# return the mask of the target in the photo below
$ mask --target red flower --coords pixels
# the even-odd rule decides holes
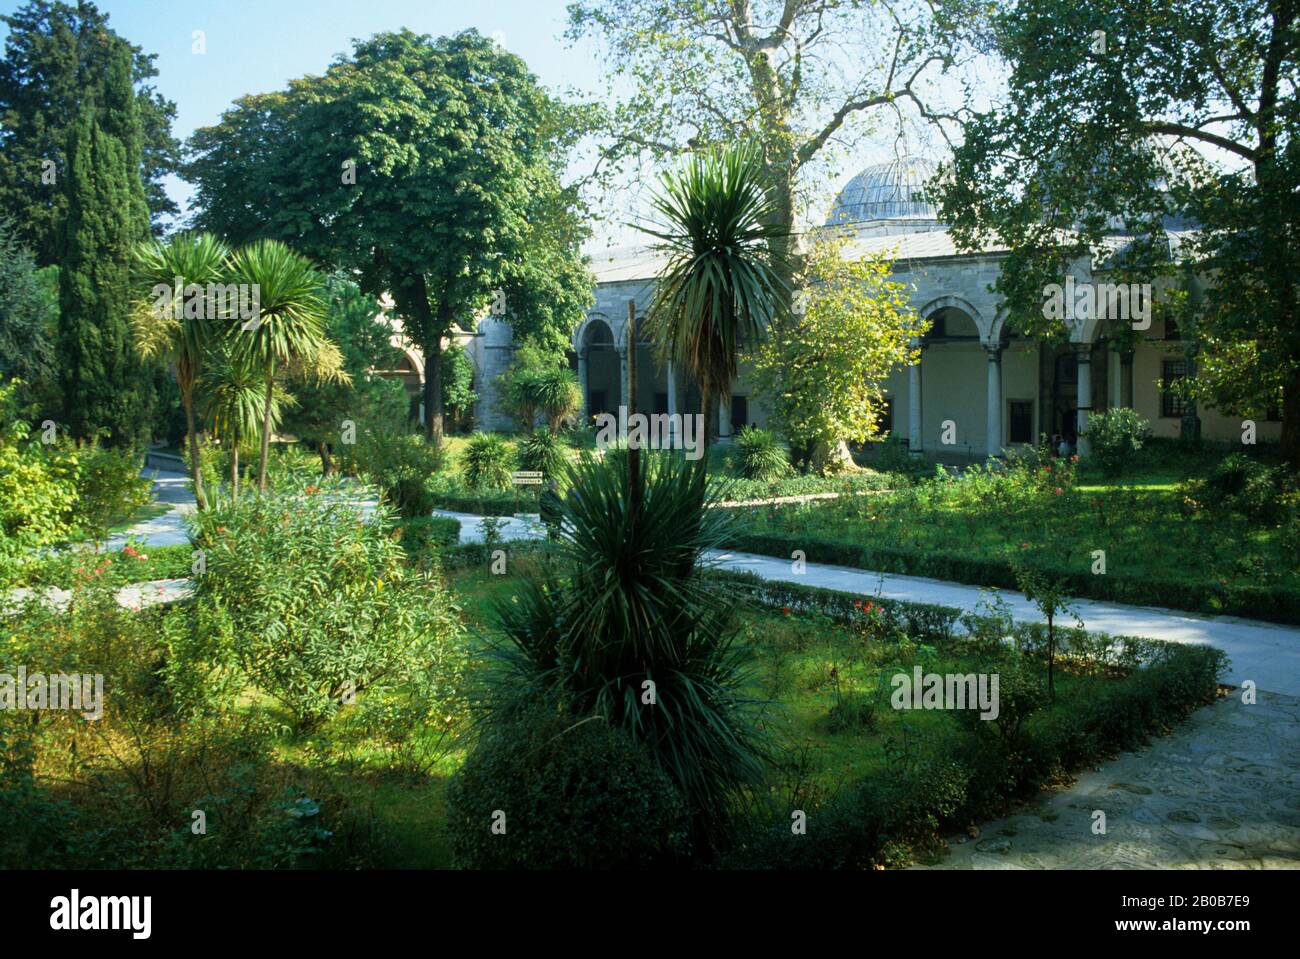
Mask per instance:
[[[1061,495],[1063,494],[1063,490],[1060,486],[1055,489],[1055,495]]]
[[[855,600],[854,605],[856,609],[862,609],[863,605],[861,600]]]
[[[783,607],[783,613],[786,615],[790,615],[791,611],[791,608],[787,606],[788,607]]]
[[[868,601],[865,607],[865,611],[869,613],[874,611],[875,609],[874,603]]]
[[[129,556],[135,557],[139,555],[136,550],[132,546],[128,545],[121,551]]]

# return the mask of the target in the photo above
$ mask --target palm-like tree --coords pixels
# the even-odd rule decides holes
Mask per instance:
[[[763,334],[785,292],[775,261],[772,241],[787,235],[779,224],[775,204],[764,184],[762,156],[752,145],[716,147],[690,156],[680,170],[666,171],[652,203],[659,223],[639,229],[659,239],[654,249],[668,256],[647,315],[648,334],[662,355],[687,372],[697,382],[704,407],[706,439],[717,428],[716,404],[729,394],[737,373],[737,345],[746,340],[753,342]]]
[[[186,417],[191,474],[198,509],[206,508],[207,502],[201,479],[193,393],[207,353],[221,332],[222,324],[207,298],[207,284],[221,281],[229,252],[228,246],[209,234],[180,234],[167,241],[152,241],[139,245],[134,252],[134,282],[140,296],[133,305],[131,316],[134,335],[140,352],[147,358],[166,357],[173,364]],[[153,296],[154,287],[172,288],[178,280],[184,287],[197,283],[204,291],[197,309],[185,309],[181,300],[164,298]]]
[[[233,358],[227,343],[213,354],[201,381],[200,389],[204,396],[202,406],[204,414],[213,431],[229,447],[231,496],[238,495],[239,477],[239,450],[242,443],[252,438],[260,438],[265,402],[264,381],[260,371]],[[297,405],[295,398],[277,387],[271,402],[271,426],[277,428],[285,410]]]
[[[259,313],[255,319],[231,322],[228,328],[234,360],[258,370],[263,380],[262,428],[258,480],[259,492],[265,489],[277,376],[301,374],[324,380],[347,381],[340,352],[325,333],[326,304],[322,293],[324,281],[307,259],[276,240],[260,240],[235,252],[229,260],[232,281],[258,289]]]

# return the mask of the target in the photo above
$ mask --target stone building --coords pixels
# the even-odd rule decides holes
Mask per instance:
[[[1116,331],[1135,322],[1139,295],[1126,304],[1108,284],[1104,262],[1074,263],[1065,297],[1100,293],[1101,308],[1069,321],[1069,343],[1057,346],[1019,335],[1007,322],[1006,309],[992,290],[1008,250],[993,243],[975,252],[961,252],[921,191],[935,167],[921,158],[904,158],[864,169],[841,190],[822,228],[847,234],[846,256],[886,252],[895,259],[894,277],[912,286],[911,305],[934,324],[921,343],[921,363],[896,370],[886,381],[885,427],[915,449],[978,457],[1035,441],[1040,434],[1060,435],[1087,453],[1087,439],[1077,439],[1092,412],[1122,406],[1137,409],[1157,436],[1177,437],[1186,411],[1178,393],[1160,387],[1186,375],[1185,345],[1176,331],[1153,319],[1134,349],[1122,349]],[[579,378],[587,416],[626,406],[628,302],[641,319],[662,263],[644,248],[608,250],[593,258],[596,300],[572,335],[570,361]],[[460,336],[475,364],[478,399],[474,420],[478,429],[508,429],[513,425],[497,404],[494,378],[507,366],[512,352],[510,327],[500,319],[481,319],[474,333]],[[681,372],[658,362],[648,342],[637,343],[638,407],[642,412],[695,413],[701,409],[697,390]],[[744,424],[765,424],[770,407],[754,389],[743,351],[740,376],[719,412],[719,431],[725,438]],[[1202,407],[1198,411],[1201,435],[1210,440],[1241,441],[1242,419]],[[1271,415],[1257,426],[1258,441],[1277,441],[1281,423]],[[423,365],[411,354],[412,370]]]

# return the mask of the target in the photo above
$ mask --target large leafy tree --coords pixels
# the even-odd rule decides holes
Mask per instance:
[[[127,54],[140,131],[139,171],[156,231],[160,228],[159,218],[179,211],[163,190],[162,179],[179,167],[179,143],[170,135],[176,108],[146,82],[157,74],[152,56],[114,33],[108,26],[108,17],[91,2],[66,3],[55,0],[33,0],[13,13],[0,17],[9,29],[0,63],[0,149],[5,161],[0,167],[0,213],[18,225],[22,242],[32,249],[40,266],[58,262],[60,225],[68,211],[67,195],[59,186],[69,171],[66,149],[69,132],[84,105],[101,94],[111,58],[121,52]],[[49,182],[45,160],[53,163],[54,182]]]
[[[508,318],[526,327],[541,325],[557,340],[580,319],[592,287],[579,251],[582,230],[559,182],[565,147],[572,139],[573,115],[544,92],[521,60],[472,31],[439,40],[404,31],[382,34],[360,43],[321,76],[295,81],[286,92],[243,98],[215,127],[198,131],[190,143],[189,177],[198,184],[199,223],[237,242],[265,235],[289,241],[322,262],[352,270],[367,294],[391,294],[408,334],[425,353],[426,436],[440,442],[442,429],[441,344],[457,324],[471,327],[484,309],[504,302]]]
[[[67,203],[61,255],[59,340],[65,421],[76,438],[90,438],[103,430],[112,446],[134,446],[146,441],[153,392],[132,341],[129,318],[131,258],[133,247],[149,235],[148,213],[140,171],[139,127],[128,51],[119,45],[111,55],[100,95],[81,105],[67,148],[68,170],[63,182]]]
[[[654,203],[658,224],[643,229],[654,238],[665,259],[648,312],[648,333],[661,352],[695,380],[703,400],[706,438],[716,427],[717,403],[729,394],[738,371],[737,350],[742,343],[757,344],[767,331],[785,289],[771,242],[781,238],[783,228],[773,220],[774,202],[764,182],[760,152],[748,145],[712,149],[691,155],[679,168],[664,172]]]
[[[774,199],[772,221],[782,227],[773,242],[787,285],[797,271],[800,206],[821,173],[832,172],[835,149],[852,150],[883,119],[943,122],[947,118],[937,104],[935,80],[965,57],[958,30],[985,0],[578,0],[570,5],[569,37],[598,40],[610,74],[611,110],[605,123],[598,176],[606,176],[633,162],[674,157],[696,145],[752,140],[761,146],[766,177]]]
[[[1282,446],[1291,464],[1300,465],[1300,160],[1296,79],[1300,61],[1300,5],[1293,0],[1151,0],[1142,4],[1110,0],[1008,0],[993,21],[997,48],[1012,66],[1005,97],[971,119],[941,191],[943,211],[961,242],[971,245],[994,233],[1013,248],[998,285],[1022,328],[1047,333],[1060,322],[1043,317],[1042,294],[1074,258],[1094,256],[1116,233],[1132,236],[1122,258],[1104,263],[1133,283],[1168,275],[1175,290],[1165,303],[1199,350],[1197,390],[1231,411],[1261,412],[1282,397]],[[1170,235],[1178,227],[1195,226],[1193,234]]]
[[[911,344],[925,334],[927,324],[909,305],[910,287],[891,278],[892,262],[885,257],[845,258],[841,243],[827,240],[812,246],[800,279],[806,307],[796,321],[778,328],[759,350],[756,364],[759,381],[773,398],[776,418],[791,441],[811,449],[813,462],[824,469],[845,443],[878,439],[878,422],[884,406],[883,382],[894,369],[917,361],[917,351]]]

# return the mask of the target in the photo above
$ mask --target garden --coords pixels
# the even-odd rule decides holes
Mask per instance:
[[[72,602],[60,612],[32,598],[5,621],[6,658],[25,663],[29,674],[102,673],[108,694],[103,719],[90,723],[56,711],[3,713],[3,867],[20,868],[39,852],[71,867],[244,867],[901,866],[938,850],[945,832],[964,828],[1073,770],[1141,742],[1217,695],[1218,651],[1134,639],[1013,625],[993,600],[980,615],[770,583],[702,568],[700,553],[725,536],[734,511],[710,509],[702,474],[679,461],[645,463],[642,512],[627,516],[627,463],[583,459],[574,469],[582,481],[564,501],[565,531],[552,543],[510,545],[504,574],[485,545],[455,545],[448,535],[416,536],[384,505],[368,516],[345,495],[313,485],[222,505],[195,514],[190,535],[206,561],[188,601],[134,611],[115,602],[115,575],[88,562],[74,571]],[[958,709],[891,709],[891,676],[925,673],[1000,675],[998,718]],[[626,577],[616,591],[602,586],[604,563],[617,561]],[[806,837],[790,830],[799,815],[807,821]]]

